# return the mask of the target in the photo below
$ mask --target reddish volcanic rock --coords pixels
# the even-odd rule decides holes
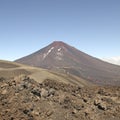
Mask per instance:
[[[52,46],[57,47],[55,46],[60,46],[58,47],[62,46],[66,46],[66,44],[64,42],[60,41],[54,41],[52,44]]]

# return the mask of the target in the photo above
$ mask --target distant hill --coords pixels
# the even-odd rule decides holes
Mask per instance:
[[[42,49],[41,49],[34,53],[19,59],[14,61],[16,62],[32,66],[39,67],[43,68],[60,72],[65,73],[69,75],[73,75],[87,80],[94,83],[102,85],[120,85],[120,67],[116,65],[113,65],[98,59],[91,56],[63,42],[59,41],[56,41],[54,42]]]
[[[40,83],[44,81],[45,80],[50,79],[48,80],[53,80],[68,84],[74,85],[78,85],[82,87],[87,86],[93,86],[92,84],[88,82],[81,78],[80,80],[80,78],[73,75],[68,75],[55,72],[48,70],[47,70],[40,68],[33,67],[25,65],[20,64],[13,62],[0,60],[0,78],[4,77],[5,78],[12,78],[24,76],[28,76],[35,80],[36,81]]]

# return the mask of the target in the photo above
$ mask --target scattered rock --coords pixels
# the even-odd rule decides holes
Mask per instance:
[[[7,90],[5,90],[7,89],[3,90],[1,94],[3,95],[7,94]]]
[[[49,92],[45,89],[43,87],[41,90],[41,97],[44,97],[45,98],[49,96]]]
[[[29,112],[29,110],[23,110],[24,115],[25,114],[28,114]]]
[[[38,83],[32,79],[26,76],[22,76],[17,78],[4,79],[4,78],[0,79],[0,119],[3,120],[119,120],[120,118],[120,114],[119,116],[120,110],[120,87],[103,87],[105,86],[99,87],[94,87],[88,88],[84,87],[80,88],[77,86],[68,85],[66,84],[51,80],[46,80],[42,83]]]
[[[36,116],[39,116],[39,112],[35,111],[31,112]]]
[[[47,111],[46,115],[49,116],[51,116],[53,113],[53,111],[49,111],[51,110]]]
[[[51,88],[50,88],[48,92],[50,97],[50,95],[55,95],[55,89]]]
[[[33,93],[35,95],[40,97],[41,95],[39,89],[34,89],[30,92]]]
[[[75,109],[73,109],[72,114],[76,114],[77,112],[77,110]]]
[[[105,110],[103,111],[107,110],[107,107],[105,103],[100,103],[99,102],[98,107],[100,110]]]
[[[3,88],[9,85],[5,83],[1,85],[1,88]]]

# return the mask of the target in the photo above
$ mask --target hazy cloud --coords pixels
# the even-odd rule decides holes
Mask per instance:
[[[106,58],[101,59],[103,60],[110,63],[120,65],[120,56],[115,56],[117,57]]]

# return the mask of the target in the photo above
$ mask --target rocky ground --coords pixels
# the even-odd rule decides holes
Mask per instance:
[[[120,120],[120,87],[100,87],[84,88],[77,86],[73,86],[69,84],[66,84],[58,82],[51,80],[46,80],[42,83],[39,83],[30,78],[25,76],[20,76],[22,77],[10,78],[11,79],[0,78],[0,120]]]

